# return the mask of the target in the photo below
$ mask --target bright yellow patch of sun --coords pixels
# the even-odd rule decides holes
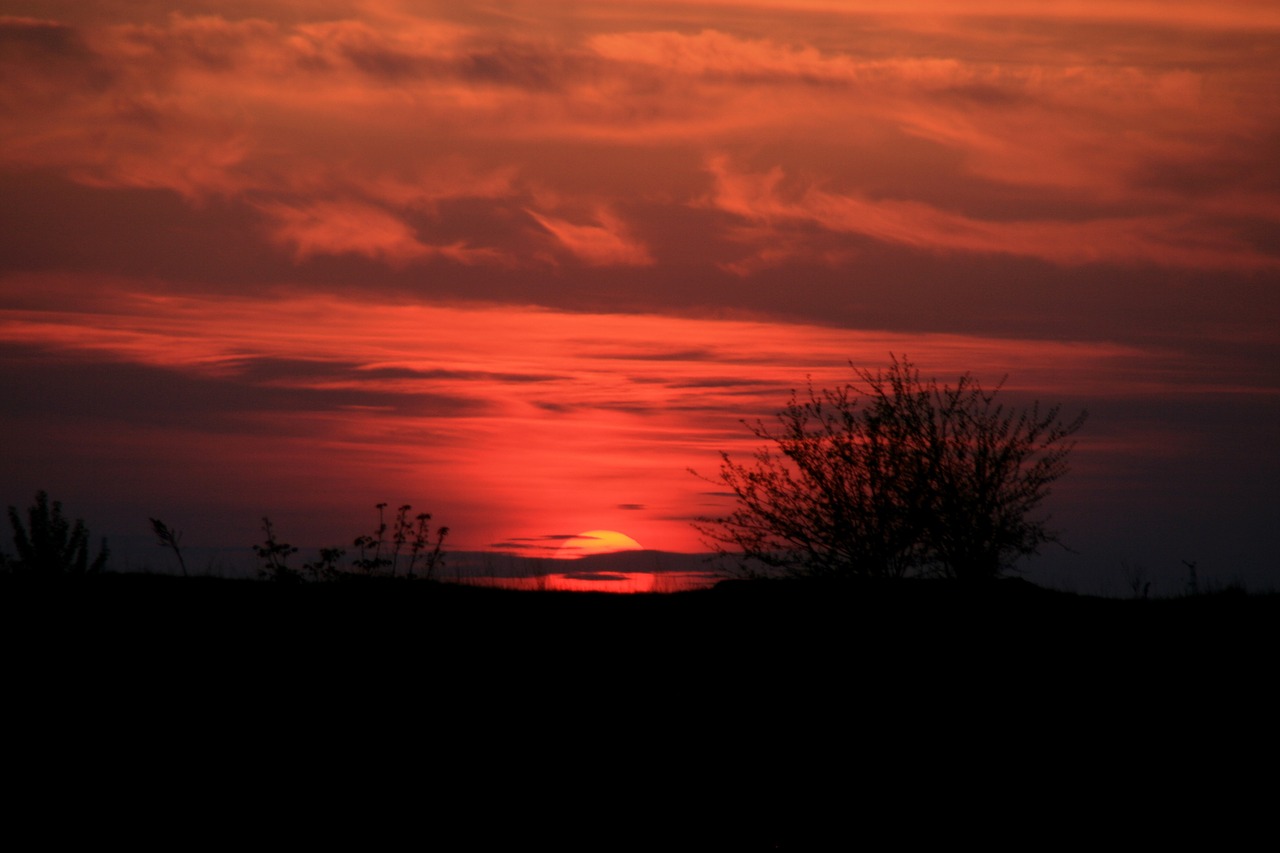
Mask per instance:
[[[578,534],[564,542],[559,548],[557,556],[563,558],[574,558],[584,556],[630,550],[641,550],[642,546],[634,539],[616,531],[608,530],[590,530]]]

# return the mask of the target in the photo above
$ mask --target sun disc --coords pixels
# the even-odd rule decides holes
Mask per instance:
[[[559,548],[558,556],[570,558],[632,550],[642,550],[642,546],[635,539],[616,531],[599,529],[582,532],[566,540]]]

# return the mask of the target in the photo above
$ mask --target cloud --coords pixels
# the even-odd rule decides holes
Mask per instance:
[[[387,138],[409,138],[405,127],[436,116],[454,124],[466,116],[450,94],[436,99],[441,87],[458,95],[460,74],[446,68],[412,86],[414,99],[437,106],[407,115],[400,85],[358,68],[353,56],[372,69],[375,56],[410,55],[436,65],[453,62],[480,69],[469,76],[494,78],[500,75],[479,51],[462,47],[463,29],[420,19],[413,27],[391,32],[360,21],[285,25],[266,20],[174,15],[161,22],[77,28],[50,22],[0,17],[0,64],[6,79],[20,83],[0,91],[0,108],[12,113],[0,149],[0,166],[59,168],[80,182],[100,188],[135,187],[173,190],[198,205],[211,196],[241,199],[251,193],[282,220],[288,246],[303,256],[330,246],[399,261],[424,251],[380,215],[364,230],[338,222],[337,202],[309,200],[309,206],[291,201],[299,191],[331,197],[356,192],[364,201],[431,211],[442,199],[497,198],[511,194],[516,168],[506,163],[478,167],[457,151],[366,151],[348,147],[348,156],[334,157],[333,145],[357,125],[374,150]]]
[[[951,0],[762,0],[752,6],[778,13],[836,13],[851,16],[895,17],[906,20],[921,17],[935,27],[939,18],[948,19],[1041,16],[1054,21],[1082,19],[1100,21],[1143,22],[1149,24],[1233,29],[1240,28],[1280,28],[1280,14],[1269,0],[1242,0],[1229,4],[1193,0],[1189,2],[1169,3],[1162,0],[1083,0],[1062,4],[1029,3],[1025,0],[970,0],[959,6]],[[741,6],[739,0],[699,0],[699,5],[711,9]]]
[[[337,75],[352,69],[380,85],[401,85],[437,82],[534,90],[556,90],[581,71],[577,54],[549,41],[486,33],[431,18],[403,17],[394,23],[356,20],[331,21],[297,26],[288,40],[300,68]]]
[[[1280,268],[1280,258],[1262,253],[1226,229],[1199,222],[1187,214],[1158,214],[1122,217],[1100,216],[1082,221],[1054,220],[982,220],[914,200],[874,199],[858,193],[835,193],[810,184],[788,191],[784,186],[785,175],[781,167],[757,174],[734,171],[725,157],[713,157],[707,165],[716,182],[708,203],[717,209],[781,231],[800,225],[815,225],[826,230],[929,251],[1019,255],[1064,265],[1095,263],[1147,264],[1191,268],[1244,270]]]
[[[698,76],[756,82],[787,80],[803,82],[849,82],[859,77],[860,64],[847,57],[828,57],[811,47],[792,47],[765,40],[745,39],[714,30],[704,30],[694,36],[676,32],[647,32],[609,33],[592,36],[587,45],[601,57],[617,62],[645,65],[677,76]]]
[[[592,266],[646,266],[654,264],[654,260],[646,246],[631,235],[627,226],[617,217],[604,208],[598,208],[595,213],[595,224],[576,224],[528,209],[525,210],[566,249],[583,263]]]
[[[450,155],[420,166],[407,177],[384,172],[361,176],[326,175],[324,183],[338,183],[345,179],[367,196],[397,207],[434,211],[442,201],[461,199],[499,199],[513,195],[517,192],[515,184],[519,169],[509,165],[481,171],[460,155]]]
[[[540,266],[554,256],[532,244],[541,236],[519,226],[526,211],[561,253],[588,267],[653,267],[674,254],[660,239],[664,210],[703,195],[695,165],[710,151],[731,152],[742,166],[714,186],[710,208],[739,220],[708,235],[698,261],[745,278],[795,266],[845,266],[860,247],[827,238],[834,233],[939,251],[1031,257],[1059,264],[1140,262],[1203,269],[1255,269],[1269,266],[1254,218],[1274,219],[1274,200],[1256,188],[1275,182],[1273,150],[1280,118],[1256,105],[1269,69],[1218,71],[1236,53],[1265,56],[1266,34],[1244,29],[1152,35],[1126,19],[1023,15],[1001,29],[969,16],[937,21],[916,13],[878,18],[843,11],[851,36],[838,40],[807,16],[778,15],[767,39],[738,20],[690,7],[687,29],[636,12],[623,29],[601,8],[533,14],[519,27],[492,28],[492,15],[435,8],[413,13],[382,4],[329,7],[312,15],[263,4],[256,18],[180,15],[108,24],[91,15],[80,24],[0,18],[6,113],[0,169],[53,170],[89,187],[171,190],[195,206],[228,201],[267,216],[266,240],[299,261],[343,255],[401,268],[431,259]],[[746,187],[749,176],[768,180],[777,165],[792,186]],[[738,258],[712,239],[747,246]],[[735,191],[758,209],[739,213]],[[1235,164],[1210,173],[1200,164]]]
[[[0,62],[18,64],[35,62],[47,67],[52,63],[59,67],[54,69],[55,73],[68,67],[77,68],[92,62],[93,56],[77,29],[57,21],[15,16],[0,15]],[[14,79],[13,84],[21,86],[26,81]]]
[[[280,203],[262,204],[261,209],[275,222],[270,228],[271,238],[277,243],[291,247],[297,260],[302,261],[316,255],[353,253],[401,264],[431,254],[431,249],[419,241],[408,224],[379,208],[356,202],[315,202],[297,206]]]
[[[679,128],[720,142],[749,133],[760,140],[805,138],[811,157],[795,161],[796,168],[815,168],[812,151],[823,151],[833,137],[846,139],[844,170],[868,156],[885,161],[884,135],[908,134],[958,153],[963,171],[989,181],[1022,187],[1051,188],[1069,198],[1089,198],[1113,203],[1154,197],[1135,185],[1134,176],[1155,162],[1177,162],[1180,167],[1227,158],[1245,158],[1255,170],[1269,171],[1267,133],[1275,134],[1275,116],[1265,119],[1250,105],[1257,97],[1224,82],[1214,70],[1228,53],[1266,53],[1266,35],[1248,29],[1218,34],[1212,42],[1166,33],[1162,39],[1123,23],[1049,22],[1033,16],[1022,18],[1006,32],[960,20],[921,31],[918,45],[909,36],[922,25],[909,16],[870,24],[864,19],[850,19],[858,43],[841,51],[717,31],[604,33],[588,40],[598,55],[631,70],[622,73],[639,82],[614,94],[620,105],[643,106],[649,125],[635,131],[676,136]],[[642,99],[646,87],[662,92],[662,103]]]
[[[312,365],[287,359],[277,364],[263,359],[246,372],[226,370],[197,372],[125,360],[53,358],[38,348],[7,345],[0,349],[0,390],[10,402],[8,416],[50,417],[93,423],[104,421],[225,431],[249,432],[261,427],[259,416],[280,415],[295,418],[300,426],[305,415],[355,410],[378,411],[388,418],[419,416],[449,418],[475,415],[485,408],[484,402],[462,395],[395,390],[368,383],[322,381]],[[66,392],[49,398],[39,392],[39,388],[62,388]]]
[[[258,63],[271,54],[273,45],[279,41],[280,27],[271,21],[254,18],[231,20],[215,15],[188,16],[173,12],[164,24],[121,24],[106,30],[97,41],[102,50],[128,56],[153,70],[165,69],[177,75],[187,70],[217,72],[233,71],[246,65]]]
[[[258,206],[273,222],[268,229],[273,242],[292,248],[296,260],[300,262],[318,255],[356,254],[398,265],[429,257],[441,257],[462,263],[475,263],[496,258],[492,251],[471,249],[461,244],[445,246],[430,246],[421,242],[408,224],[381,208],[355,201],[321,201],[295,205],[280,203],[264,203]]]

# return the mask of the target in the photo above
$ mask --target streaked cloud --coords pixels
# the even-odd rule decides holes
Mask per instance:
[[[645,246],[632,237],[627,226],[606,209],[598,209],[595,214],[593,223],[577,224],[530,210],[528,214],[556,238],[563,247],[587,265],[596,266],[624,265],[629,266],[647,266],[655,263]]]
[[[431,246],[423,244],[409,225],[381,208],[358,202],[315,202],[296,207],[281,203],[262,204],[261,209],[273,223],[269,227],[272,240],[290,248],[299,262],[317,255],[358,254],[400,265],[429,256],[445,257],[463,263],[472,263],[498,257],[491,251],[469,249],[465,245]]]
[[[790,224],[813,224],[830,231],[855,234],[886,242],[945,252],[1001,253],[1023,255],[1066,265],[1093,263],[1148,264],[1193,268],[1280,269],[1280,257],[1260,250],[1229,231],[1181,214],[1099,218],[1083,221],[1059,220],[980,220],[914,201],[895,199],[873,199],[857,194],[832,193],[810,185],[789,198],[781,192],[784,174],[778,167],[763,174],[734,173],[723,158],[713,158],[708,167],[717,180],[709,203],[723,211],[776,228]],[[761,238],[772,240],[774,235],[765,231]]]

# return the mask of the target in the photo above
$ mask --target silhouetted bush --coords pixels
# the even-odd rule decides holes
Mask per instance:
[[[6,570],[17,573],[43,575],[75,574],[80,575],[99,572],[105,567],[109,554],[105,539],[101,543],[99,553],[93,560],[89,561],[88,532],[82,519],[77,519],[72,523],[65,519],[60,501],[50,502],[45,491],[38,491],[32,506],[27,511],[27,521],[25,525],[16,507],[9,506],[8,513],[13,532],[13,540],[17,552],[15,560],[4,560]]]
[[[894,359],[888,372],[854,371],[862,383],[795,396],[777,416],[776,430],[758,422],[748,428],[771,444],[756,452],[752,464],[737,463],[724,453],[717,485],[726,486],[737,498],[737,508],[726,517],[701,519],[696,527],[720,553],[740,557],[745,568],[761,564],[795,575],[818,576],[901,577],[914,574],[969,579],[998,578],[1018,559],[1057,539],[1043,518],[1033,516],[1054,482],[1066,473],[1071,436],[1082,426],[1084,413],[1069,421],[1060,420],[1060,407],[1015,409],[998,402],[1000,386],[987,392],[970,373],[960,377],[955,387],[922,380],[910,361]]]

